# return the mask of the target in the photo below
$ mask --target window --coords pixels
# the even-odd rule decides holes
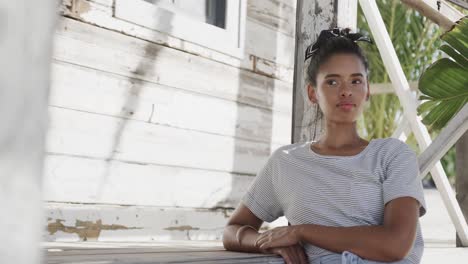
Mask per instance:
[[[245,23],[245,13],[246,5],[245,0],[116,0],[115,13],[115,17],[135,24],[166,33],[175,37],[198,44],[217,51],[240,58],[242,58],[243,52],[243,31]]]

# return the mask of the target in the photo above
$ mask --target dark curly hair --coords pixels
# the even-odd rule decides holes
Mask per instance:
[[[306,54],[306,59],[311,58],[306,72],[307,81],[311,83],[315,88],[317,84],[316,79],[320,65],[326,62],[332,55],[339,54],[354,54],[361,60],[367,72],[368,72],[368,61],[363,51],[356,42],[362,40],[372,42],[358,33],[348,33],[351,31],[347,28],[343,29],[336,28],[331,30],[323,30],[320,34],[316,42],[307,49]]]

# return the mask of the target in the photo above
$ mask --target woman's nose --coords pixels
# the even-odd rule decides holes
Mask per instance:
[[[345,97],[350,96],[352,96],[352,91],[350,87],[348,85],[344,84],[345,85],[342,85],[340,92],[341,92],[341,96]]]

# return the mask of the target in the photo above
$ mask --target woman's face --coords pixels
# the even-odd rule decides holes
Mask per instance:
[[[334,54],[320,66],[316,79],[317,87],[313,87],[310,83],[308,86],[308,95],[310,100],[315,103],[318,103],[327,121],[344,122],[355,122],[364,109],[364,105],[370,95],[365,67],[360,58],[353,54]]]

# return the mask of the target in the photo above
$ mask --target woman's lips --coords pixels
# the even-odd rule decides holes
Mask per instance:
[[[352,104],[341,104],[337,106],[339,107],[343,110],[350,110],[356,105]]]

